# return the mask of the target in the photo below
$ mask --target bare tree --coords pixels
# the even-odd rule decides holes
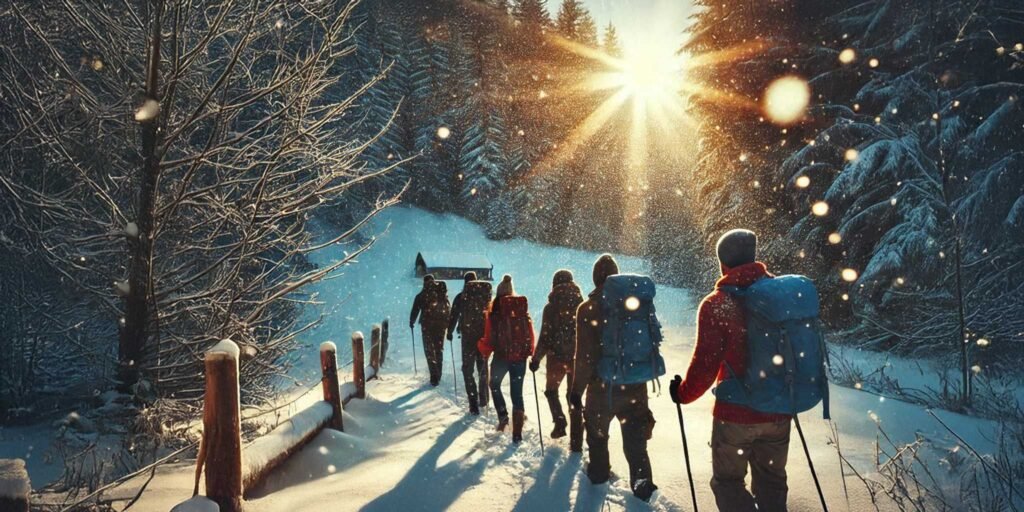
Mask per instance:
[[[118,324],[118,383],[138,394],[188,399],[200,395],[200,353],[218,338],[231,337],[245,348],[241,380],[249,397],[265,397],[284,357],[307,325],[297,325],[297,307],[308,299],[300,290],[353,260],[373,242],[354,245],[346,258],[319,269],[307,263],[305,254],[331,244],[344,243],[377,212],[398,199],[380,196],[341,237],[316,244],[305,227],[314,210],[337,202],[344,192],[390,169],[368,170],[359,162],[360,151],[372,141],[352,141],[345,137],[354,100],[383,75],[363,84],[347,84],[336,63],[351,52],[349,16],[356,3],[327,0],[213,2],[174,0],[92,2],[69,0],[58,2],[15,1],[0,10],[0,95],[5,105],[0,112],[0,201],[14,221],[9,238],[40,259],[91,304],[93,313]]]

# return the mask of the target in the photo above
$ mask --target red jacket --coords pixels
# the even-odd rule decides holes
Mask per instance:
[[[736,375],[742,376],[746,369],[746,320],[739,303],[720,288],[727,285],[745,287],[762,277],[774,278],[760,261],[729,269],[716,283],[716,290],[704,298],[699,307],[697,325],[697,340],[687,373],[678,390],[678,395],[683,403],[691,403],[700,397],[715,383],[731,376],[724,363],[728,363]],[[760,413],[746,407],[716,400],[712,415],[717,419],[733,423],[747,424],[766,423],[789,420],[790,416]]]

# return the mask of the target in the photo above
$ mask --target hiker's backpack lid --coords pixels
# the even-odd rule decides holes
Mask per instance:
[[[486,296],[486,300],[490,300],[492,289],[491,283],[481,280],[473,280],[465,284],[465,292],[469,295],[474,296]]]
[[[603,300],[607,306],[621,306],[630,298],[635,298],[641,301],[653,301],[656,294],[656,287],[651,277],[635,274],[616,274],[608,277],[603,286]]]
[[[745,288],[733,287],[722,287],[725,291],[743,299],[745,308],[749,311],[753,311],[772,322],[781,322],[800,319],[814,318],[819,316],[819,296],[813,283],[809,278],[799,275],[783,275],[772,278],[763,278]]]
[[[500,306],[505,313],[510,316],[519,315],[524,315],[528,313],[528,304],[526,296],[514,295],[511,296],[503,296],[500,300]]]

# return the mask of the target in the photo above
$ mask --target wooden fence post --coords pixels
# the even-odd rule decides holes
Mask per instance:
[[[331,420],[328,425],[331,428],[340,431],[344,431],[336,354],[338,349],[332,341],[326,341],[320,345],[320,359],[322,374],[322,384],[324,401],[328,402],[331,406],[333,412]]]
[[[386,317],[382,323],[381,336],[381,354],[380,361],[381,365],[385,365],[386,357],[389,345],[388,338],[389,340],[389,319]]]
[[[366,388],[365,375],[364,346],[364,335],[359,331],[355,331],[352,336],[353,372],[353,380],[356,387],[354,398],[365,399],[365,386]]]
[[[379,373],[381,362],[381,326],[377,324],[373,324],[371,331],[370,365],[374,370],[374,379]]]
[[[30,505],[31,486],[24,459],[0,459],[0,512],[29,512]]]
[[[203,443],[205,447],[206,481],[206,496],[217,503],[222,512],[237,512],[242,510],[242,460],[240,426],[240,406],[238,362],[239,348],[232,340],[224,339],[205,353],[206,382],[203,421]]]

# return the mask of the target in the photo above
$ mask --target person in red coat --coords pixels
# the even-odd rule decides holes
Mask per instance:
[[[493,354],[490,366],[490,385],[492,400],[499,419],[497,430],[504,431],[510,421],[501,386],[507,374],[510,378],[510,392],[513,409],[512,414],[512,439],[514,443],[520,443],[525,420],[525,406],[523,396],[523,387],[528,358],[533,355],[535,347],[535,336],[526,298],[515,294],[511,276],[505,275],[497,287],[496,294],[486,319],[484,336],[478,341],[478,349],[485,361]]]
[[[716,400],[713,410],[714,419],[711,440],[713,475],[711,486],[719,509],[731,511],[785,511],[788,490],[786,472],[791,417],[787,415],[765,414],[743,406]],[[736,229],[728,232],[719,239],[716,250],[722,273],[715,290],[704,298],[698,310],[696,344],[684,379],[677,375],[670,385],[670,395],[676,403],[688,404],[698,399],[715,383],[745,374],[747,361],[747,332],[744,312],[735,298],[722,290],[723,286],[747,287],[759,279],[774,278],[763,263],[756,261],[756,236],[752,231]],[[748,465],[751,473],[750,491],[744,486]]]

